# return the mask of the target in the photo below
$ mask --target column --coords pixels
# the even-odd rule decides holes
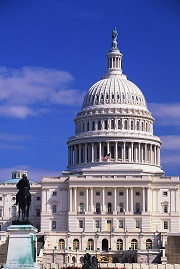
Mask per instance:
[[[157,162],[156,164],[157,161],[156,160],[157,148],[158,147],[154,146],[154,163],[156,166]]]
[[[92,156],[91,161],[94,162],[94,143],[92,143],[91,146],[91,158]]]
[[[89,211],[89,207],[88,202],[89,198],[88,197],[88,188],[86,188],[86,211]]]
[[[147,153],[148,155],[147,150],[147,144],[145,142],[145,163],[147,163]]]
[[[42,191],[42,212],[45,212],[46,210],[45,206],[46,204],[46,189],[43,188]]]
[[[85,143],[85,150],[84,155],[85,153],[84,160],[86,164],[87,162],[87,143]]]
[[[153,164],[153,160],[152,149],[152,144],[150,144],[150,163]]]
[[[77,188],[74,188],[74,211],[77,211]]]
[[[117,189],[115,186],[114,191],[114,210],[116,213],[117,209]]]
[[[7,194],[5,193],[3,193],[3,218],[7,217],[7,205],[6,198]]]
[[[102,151],[101,142],[99,142],[99,162],[103,161],[102,160]]]
[[[143,212],[145,212],[145,188],[144,187],[142,188],[143,192]]]
[[[79,163],[81,163],[81,144],[79,144]]]
[[[151,195],[150,191],[150,188],[147,188],[147,211],[150,212],[151,210],[151,200],[150,193]]]
[[[128,143],[128,162],[131,162],[131,145],[132,144]]]
[[[122,155],[123,160],[121,161],[125,162],[125,150],[126,144],[127,143],[123,142],[123,157]]]
[[[46,202],[45,200],[46,209],[45,209],[47,213],[48,209],[47,207],[48,203],[48,191],[50,190],[46,189]]]
[[[136,143],[135,148],[135,162],[138,162],[138,145]]]
[[[156,202],[156,209],[157,211],[155,212],[160,212],[160,205],[159,200],[160,202],[159,194],[159,190],[161,190],[157,188],[156,191],[157,191]]]
[[[109,148],[109,142],[107,142],[107,154],[109,154],[110,153]]]
[[[105,211],[105,188],[103,186],[102,191],[103,195],[102,196],[102,211]]]
[[[141,144],[139,142],[138,147],[138,160],[140,164],[141,161]]]
[[[178,212],[179,210],[179,205],[178,207],[179,202],[178,199],[179,201],[178,196],[179,198],[178,193],[178,189],[175,189],[175,212]]]
[[[118,151],[117,142],[115,142],[115,162],[117,162],[118,158]]]
[[[72,211],[72,187],[70,187],[69,190],[69,207],[71,213]]]
[[[93,204],[93,188],[91,186],[90,190],[91,188],[91,211],[93,212],[94,211]]]
[[[130,188],[131,200],[131,210],[129,211],[133,212],[133,187]]]
[[[127,209],[129,209],[128,200],[128,187],[126,187],[126,212],[130,211]]]
[[[132,141],[131,146],[131,162],[134,162],[134,158],[133,157],[134,153],[133,155],[134,149],[134,143]]]
[[[160,147],[158,145],[157,150],[157,165],[160,165]]]
[[[70,153],[71,155],[70,147],[68,147],[68,167],[70,164],[70,155],[71,157]]]

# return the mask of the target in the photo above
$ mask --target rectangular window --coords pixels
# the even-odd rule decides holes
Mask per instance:
[[[56,230],[56,221],[54,219],[52,222],[52,230]]]
[[[40,217],[40,209],[36,209],[36,217]]]
[[[84,196],[84,192],[82,191],[80,191],[80,196]]]
[[[3,215],[3,210],[4,209],[0,208],[0,217],[4,216]]]
[[[124,195],[123,192],[119,192],[119,196],[123,196]]]
[[[52,211],[52,213],[57,213],[57,205],[55,204],[53,204]]]
[[[2,196],[0,196],[0,201],[2,201]]]
[[[108,194],[108,196],[112,196],[112,192],[109,191]]]
[[[163,191],[163,196],[168,196],[168,195],[167,191]]]
[[[57,195],[57,192],[55,191],[53,191],[52,195],[55,196]]]
[[[100,196],[100,192],[98,191],[96,191],[96,196]]]
[[[136,194],[135,192],[136,196],[140,196],[140,192],[136,192]]]
[[[97,219],[95,221],[95,226],[97,229],[100,228],[100,221],[101,220]]]
[[[83,228],[83,220],[79,220],[79,228]]]
[[[39,195],[38,197],[37,195],[36,200],[39,201],[41,200]]]
[[[164,205],[163,207],[163,211],[164,213],[168,213],[168,205]]]
[[[141,223],[140,220],[137,219],[135,222],[135,226],[136,228],[140,228]]]
[[[124,223],[123,219],[120,219],[119,222],[119,228],[123,228],[124,227]]]
[[[164,229],[168,229],[168,221],[164,221],[163,226]]]

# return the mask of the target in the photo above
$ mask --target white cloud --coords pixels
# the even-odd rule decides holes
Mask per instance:
[[[180,103],[165,103],[161,104],[155,103],[152,103],[148,104],[149,109],[152,113],[153,117],[155,117],[155,119],[157,119],[159,125],[172,126],[179,126],[180,124]]]
[[[54,69],[38,67],[24,67],[20,69],[9,69],[5,67],[0,67],[0,115],[2,116],[13,117],[23,119],[29,116],[33,116],[44,112],[42,111],[47,111],[47,106],[54,104],[73,105],[77,105],[82,104],[83,94],[80,90],[74,89],[69,88],[69,83],[73,81],[73,76],[67,72]]]

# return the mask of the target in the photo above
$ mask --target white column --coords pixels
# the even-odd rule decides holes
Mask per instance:
[[[128,187],[126,187],[126,211],[128,212],[129,211],[128,198]]]
[[[101,142],[99,142],[99,162],[103,161],[102,160],[102,151]]]
[[[72,187],[70,187],[69,190],[69,207],[71,213],[72,211]]]
[[[128,143],[128,162],[131,162],[131,145],[132,144]]]
[[[143,192],[143,212],[145,212],[145,188],[144,187],[142,188]]]
[[[170,189],[170,212],[175,212],[175,202],[174,204],[175,198],[175,193],[174,189]]]
[[[179,210],[179,201],[178,197],[179,197],[178,193],[178,189],[175,189],[175,212],[178,212]]]
[[[91,211],[94,211],[93,204],[93,187],[89,188],[91,189]]]
[[[110,151],[109,150],[109,142],[107,142],[107,153],[108,155]]]
[[[46,206],[45,208],[46,202],[46,189],[43,188],[42,191],[42,212],[45,212],[46,210]]]
[[[133,212],[133,187],[130,188],[131,200],[131,212]]]
[[[134,148],[134,143],[132,141],[131,146],[131,162],[134,162],[133,156]]]
[[[102,211],[105,211],[105,188],[103,186],[102,191],[102,195],[103,193],[102,198]]]
[[[135,150],[135,162],[138,162],[138,145],[136,143]]]
[[[116,213],[117,209],[117,189],[115,186],[114,191],[114,210]]]
[[[115,142],[115,162],[117,162],[118,156],[118,151],[117,142]]]
[[[141,160],[141,144],[139,142],[138,147],[139,150],[138,151],[138,160],[140,164]]]
[[[77,188],[74,188],[74,211],[77,211]]]
[[[79,163],[81,163],[81,144],[79,144]]]
[[[86,188],[86,211],[89,211],[89,207],[88,200],[89,200],[88,195],[88,188]]]
[[[151,210],[151,199],[150,194],[151,196],[150,188],[147,188],[147,211],[150,212]]]
[[[7,203],[6,199],[7,195],[6,193],[3,193],[3,217],[7,217]]]
[[[148,155],[147,150],[147,144],[145,142],[145,163],[147,163],[147,153]]]
[[[85,143],[85,150],[84,155],[85,153],[84,160],[86,164],[87,162],[87,143]]]
[[[154,146],[154,163],[156,166],[157,162],[156,158],[157,154],[156,156],[157,152],[157,148],[158,147]]]
[[[91,157],[93,163],[94,161],[94,143],[92,143],[91,146],[91,156],[92,158]]]
[[[126,144],[127,143],[123,142],[123,157],[122,155],[123,160],[121,161],[125,162],[125,150]]]
[[[46,189],[46,199],[45,203],[46,207],[45,211],[47,212],[48,210],[48,193],[49,189]]]

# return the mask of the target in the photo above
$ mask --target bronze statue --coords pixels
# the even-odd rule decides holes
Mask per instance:
[[[84,263],[82,267],[82,269],[96,269],[98,268],[98,264],[97,257],[93,256],[93,257],[88,253],[87,252],[84,256]]]
[[[19,205],[19,212],[18,219],[20,219],[20,210],[22,213],[22,220],[28,219],[29,217],[29,208],[31,204],[31,200],[30,185],[29,181],[26,175],[24,173],[23,176],[16,185],[17,189],[19,189],[18,193],[16,195],[16,201],[15,205]]]
[[[117,31],[117,30],[115,26],[112,32],[112,35],[113,41],[117,41],[118,32]]]

